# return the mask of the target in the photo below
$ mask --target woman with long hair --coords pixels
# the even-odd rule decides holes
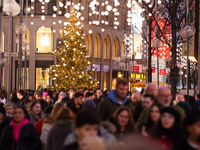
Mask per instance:
[[[64,141],[68,134],[69,134],[73,131],[72,127],[73,125],[74,115],[72,111],[69,108],[63,107],[56,115],[55,117],[53,126],[49,133],[47,138],[47,142],[46,149],[49,150],[59,150],[63,148],[63,145]]]
[[[52,111],[48,117],[44,119],[43,123],[42,132],[40,137],[43,147],[47,146],[46,145],[47,139],[47,135],[48,137],[49,132],[51,129],[53,125],[55,117],[59,110],[63,108],[64,107],[64,103],[60,102],[60,103],[55,104]]]
[[[118,138],[122,137],[133,132],[134,130],[134,122],[133,117],[130,110],[127,106],[122,106],[118,108],[113,115],[111,122],[116,126],[116,131],[115,136]]]
[[[29,104],[28,111],[29,115],[29,119],[30,123],[34,124],[40,120],[40,119],[44,117],[44,114],[41,109],[41,105],[39,101],[35,100],[37,101],[33,101]]]
[[[14,109],[13,118],[13,119],[9,125],[4,129],[0,143],[0,149],[3,150],[23,150],[21,149],[28,150],[35,150],[40,149],[40,142],[38,133],[36,129],[33,124],[30,123],[25,117],[25,112],[23,108],[19,106]]]
[[[175,143],[184,138],[186,134],[185,135],[185,130],[181,127],[180,122],[180,114],[174,109],[170,107],[167,107],[163,109],[161,113],[161,116],[156,129],[152,133],[152,138],[156,140],[155,143],[157,143],[159,148],[160,146],[161,148],[162,149],[170,149],[171,146]]]
[[[48,106],[53,106],[53,102],[52,98],[48,95],[44,97],[44,100],[47,102]]]
[[[153,130],[157,127],[161,114],[161,112],[163,108],[163,106],[162,105],[158,103],[154,103],[150,108],[150,109],[147,120],[144,126],[142,126],[142,134],[145,138],[146,137],[150,134],[151,134]]]

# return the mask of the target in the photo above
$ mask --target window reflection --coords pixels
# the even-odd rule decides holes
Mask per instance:
[[[50,83],[49,68],[36,68],[36,89],[38,89],[38,87],[46,88],[50,88],[49,87],[51,84]]]

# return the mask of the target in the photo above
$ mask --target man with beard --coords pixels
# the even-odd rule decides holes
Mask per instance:
[[[75,93],[74,97],[74,101],[68,101],[64,102],[68,105],[66,106],[71,109],[74,114],[75,114],[80,110],[81,110],[83,102],[83,94],[79,92]]]
[[[198,110],[194,110],[188,113],[185,121],[185,125],[188,132],[189,133],[187,139],[186,139],[175,144],[172,148],[172,150],[199,150],[200,146],[200,111]]]
[[[125,80],[119,80],[116,85],[116,86],[115,90],[112,90],[105,99],[100,102],[97,112],[101,118],[102,121],[105,121],[112,116],[117,108],[121,106],[128,106],[132,113],[133,106],[130,100],[128,100],[126,96],[128,91],[128,82]]]

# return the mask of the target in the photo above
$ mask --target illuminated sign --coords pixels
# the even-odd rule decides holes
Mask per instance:
[[[138,79],[146,79],[146,77],[144,73],[131,73],[131,78]]]
[[[166,73],[166,69],[160,69],[160,75],[165,75]]]
[[[134,72],[139,72],[139,66],[134,66]],[[132,67],[131,65],[131,73],[132,71],[133,65]]]
[[[152,73],[155,73],[155,67],[151,67],[152,71]]]

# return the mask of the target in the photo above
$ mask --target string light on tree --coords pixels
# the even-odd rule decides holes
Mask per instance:
[[[57,86],[54,86],[55,89],[59,90],[63,88],[78,87],[82,88],[86,87],[88,88],[92,88],[96,87],[96,85],[97,81],[93,81],[90,77],[93,76],[95,70],[87,70],[88,66],[92,64],[92,60],[88,58],[88,56],[87,52],[85,48],[83,32],[82,23],[81,25],[80,20],[75,13],[75,12],[72,6],[72,10],[70,12],[70,16],[67,23],[65,24],[66,26],[61,29],[63,35],[64,36],[60,37],[65,44],[58,47],[56,51],[54,51],[54,53],[57,57],[58,61],[58,65],[52,65],[50,69],[56,71],[49,71],[51,72],[50,76],[53,78],[56,83]],[[79,74],[82,73],[81,75]]]

